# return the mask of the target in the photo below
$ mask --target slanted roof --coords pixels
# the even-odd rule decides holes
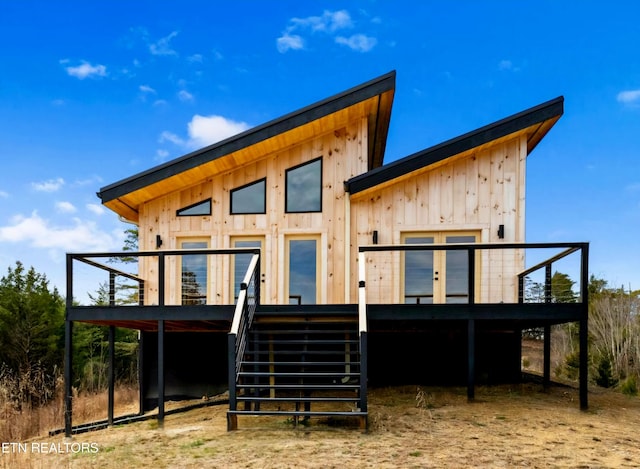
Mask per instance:
[[[375,79],[219,142],[102,188],[98,194],[103,204],[128,220],[136,222],[141,204],[179,189],[198,183],[204,179],[223,173],[318,135],[332,131],[358,118],[367,117],[369,129],[368,148],[368,168],[372,169],[382,164],[386,143],[395,86],[396,72],[392,71]]]
[[[355,194],[405,176],[414,171],[420,170],[467,151],[477,149],[505,138],[511,138],[518,134],[523,134],[527,136],[527,155],[533,150],[563,113],[563,106],[564,98],[561,96],[554,99],[460,136],[369,171],[361,175],[356,176],[345,182],[345,190],[351,194]]]

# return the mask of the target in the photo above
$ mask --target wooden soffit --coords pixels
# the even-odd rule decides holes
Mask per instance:
[[[380,166],[383,159],[395,86],[395,71],[357,87],[217,143],[103,188],[98,194],[104,205],[128,220],[138,222],[139,206],[151,200],[194,185],[214,176],[228,172],[299,144],[310,139],[329,133],[352,122],[367,118],[369,131],[369,169]]]

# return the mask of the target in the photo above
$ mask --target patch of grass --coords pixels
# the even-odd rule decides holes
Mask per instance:
[[[205,443],[204,442],[202,439],[198,439],[183,445],[181,445],[181,449],[185,449],[196,448],[201,446]]]
[[[422,456],[422,452],[420,451],[414,451],[409,453],[409,456],[415,457],[419,457]]]

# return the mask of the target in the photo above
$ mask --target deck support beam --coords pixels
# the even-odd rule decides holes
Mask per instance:
[[[551,353],[551,328],[549,325],[545,325],[543,332],[543,385],[546,390],[549,387],[550,383]]]
[[[109,326],[108,335],[108,351],[109,355],[108,372],[108,425],[112,427],[114,420],[114,401],[115,379],[115,326]]]
[[[469,402],[473,401],[475,397],[475,319],[468,319],[467,324],[468,360],[467,392],[467,397]]]
[[[73,322],[67,319],[65,322],[65,347],[64,370],[65,392],[65,409],[64,413],[65,425],[65,436],[69,439],[72,435],[72,406],[73,408],[72,383],[73,378],[72,369],[72,348],[73,342],[72,338],[73,332]]]
[[[164,424],[165,408],[165,377],[164,348],[165,325],[164,320],[158,320],[158,335],[157,339],[158,349],[158,374],[157,378],[158,382],[157,384],[158,404],[158,424],[159,428],[162,428]]]

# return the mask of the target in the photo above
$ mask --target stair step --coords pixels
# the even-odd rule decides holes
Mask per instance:
[[[342,384],[338,383],[332,384],[268,384],[270,385],[250,383],[245,384],[239,383],[235,385],[237,389],[260,389],[291,390],[341,390],[339,391],[348,390],[356,390],[360,389],[360,384]]]
[[[344,356],[348,355],[353,356],[359,355],[359,351],[353,350],[346,352],[343,350],[306,350],[302,352],[299,350],[285,350],[279,349],[274,351],[264,350],[256,351],[254,350],[246,352],[246,355],[255,356],[261,356],[268,355],[272,354],[276,356],[279,355],[294,355],[299,356],[303,353],[305,356],[316,355],[334,356],[337,355]]]
[[[307,345],[311,344],[324,345],[341,345],[350,344],[355,345],[359,343],[359,340],[336,339],[278,339],[268,340],[259,339],[249,341],[253,344],[269,344],[292,345]]]
[[[243,361],[240,365],[244,367],[255,366],[334,366],[338,365],[343,367],[348,365],[353,366],[360,366],[360,361]]]
[[[317,334],[352,335],[356,335],[359,333],[354,329],[350,330],[340,329],[280,329],[258,328],[252,328],[251,333],[262,335],[268,334],[279,335],[294,335]]]
[[[356,396],[352,397],[334,397],[330,396],[322,397],[254,397],[248,397],[238,396],[236,401],[265,403],[274,402],[319,402],[359,402],[359,397]]]
[[[324,377],[337,378],[338,376],[343,377],[359,377],[361,373],[347,373],[343,372],[339,373],[329,372],[240,372],[237,377],[302,377],[300,378],[309,377]]]
[[[367,416],[367,412],[357,411],[288,411],[266,410],[262,410],[258,411],[254,410],[229,410],[227,414],[236,415],[272,415],[270,416],[280,415],[305,417],[324,416],[343,416],[347,417],[356,416],[362,417],[363,416]]]

